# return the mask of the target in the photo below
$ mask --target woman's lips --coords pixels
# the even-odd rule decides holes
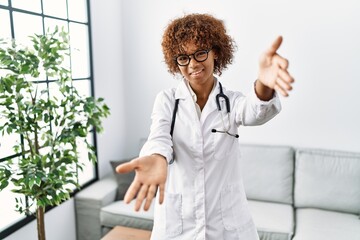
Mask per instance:
[[[190,74],[190,75],[195,76],[199,75],[203,70],[202,68],[201,70],[195,71],[191,73]]]

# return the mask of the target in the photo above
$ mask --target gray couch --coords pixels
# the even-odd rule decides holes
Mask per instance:
[[[355,153],[313,149],[297,149],[285,146],[247,145],[243,144],[242,149],[243,177],[250,208],[261,240],[344,240],[360,240],[360,153]],[[120,225],[151,230],[153,209],[148,212],[133,212],[133,204],[125,205],[121,199],[126,187],[120,178],[128,178],[123,181],[129,181],[129,176],[117,176],[112,174],[78,193],[75,198],[78,240],[99,240],[103,234],[116,225]]]

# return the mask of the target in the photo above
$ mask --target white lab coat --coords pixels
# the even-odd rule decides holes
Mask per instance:
[[[217,80],[215,88],[210,94],[208,100],[201,113],[200,120],[197,114],[194,102],[184,79],[176,89],[164,90],[157,95],[152,115],[152,123],[149,137],[141,151],[141,156],[157,153],[165,156],[168,162],[171,160],[174,152],[174,163],[168,166],[168,174],[165,189],[165,201],[161,206],[156,199],[152,240],[257,240],[258,236],[251,215],[249,211],[241,176],[241,167],[239,163],[240,153],[238,139],[223,133],[213,133],[211,129],[223,130],[222,116],[217,109],[215,97],[219,92],[219,84]],[[230,99],[230,133],[237,133],[239,125],[260,125],[274,117],[281,110],[280,101],[275,93],[273,99],[267,102],[259,100],[254,92],[246,96],[238,92],[228,91],[223,87],[224,94]],[[170,135],[170,128],[175,99],[180,99],[177,112],[174,130],[172,139]],[[226,114],[225,102],[221,98],[222,111]],[[227,117],[223,120],[228,122]]]

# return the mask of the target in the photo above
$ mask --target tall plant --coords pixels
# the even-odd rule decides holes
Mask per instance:
[[[86,144],[89,160],[96,163],[95,147],[87,141],[88,133],[94,129],[98,132],[102,131],[102,120],[109,115],[109,109],[102,99],[82,96],[73,85],[70,71],[63,67],[63,62],[69,52],[68,35],[63,30],[59,31],[57,27],[55,31],[42,35],[31,35],[32,47],[27,47],[17,44],[15,40],[8,41],[0,40],[0,116],[4,124],[0,124],[0,134],[19,134],[21,137],[14,147],[16,158],[6,160],[0,163],[0,191],[8,187],[11,182],[13,186],[12,191],[20,195],[16,200],[16,210],[22,213],[30,214],[36,212],[38,235],[38,240],[45,240],[44,212],[46,207],[57,205],[70,198],[70,194],[75,188],[79,188],[78,179],[78,172],[82,170],[83,165],[79,160],[79,144]],[[38,80],[40,75],[44,79],[43,72],[57,87],[55,95],[48,91],[48,87],[41,88]]]

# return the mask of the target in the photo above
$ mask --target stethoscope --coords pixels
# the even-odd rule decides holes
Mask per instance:
[[[229,99],[223,92],[222,86],[220,82],[219,83],[220,90],[219,92],[216,96],[216,103],[218,111],[221,115],[222,122],[223,128],[225,130],[221,130],[213,129],[210,131],[213,133],[223,133],[236,138],[240,138],[238,134],[233,134],[229,132],[230,128],[230,103]],[[173,136],[173,132],[175,123],[176,115],[178,109],[179,99],[176,99],[173,111],[172,118],[170,133],[171,137]],[[226,113],[228,122],[228,126],[226,127],[225,128],[224,114],[221,108],[220,99],[221,98],[223,98],[225,102],[226,108]],[[169,165],[173,163],[175,159],[175,154],[173,151],[173,155],[172,158],[169,162]]]
[[[219,81],[219,86],[220,90],[218,94],[216,96],[216,103],[218,111],[221,115],[222,124],[223,126],[223,130],[212,129],[211,132],[214,133],[224,133],[236,138],[240,138],[238,134],[234,134],[229,132],[230,128],[230,103],[229,99],[223,92],[222,84]],[[223,98],[225,102],[226,108],[226,117],[224,117],[224,114],[221,108],[220,99],[221,98]],[[228,126],[226,128],[224,118],[227,118],[228,122]]]
[[[220,90],[218,94],[216,96],[216,103],[218,111],[221,115],[223,130],[212,129],[211,132],[214,133],[224,133],[236,138],[240,138],[238,134],[234,134],[229,132],[230,128],[230,102],[228,97],[223,93],[223,89],[221,84],[219,81],[219,86]],[[170,134],[172,137],[174,128],[177,110],[178,109],[179,99],[176,99],[175,104],[173,111],[171,126]],[[221,108],[220,99],[221,98],[223,98],[225,102],[226,108],[226,117],[224,117],[224,114]],[[227,118],[228,122],[228,126],[226,128],[224,118]]]

